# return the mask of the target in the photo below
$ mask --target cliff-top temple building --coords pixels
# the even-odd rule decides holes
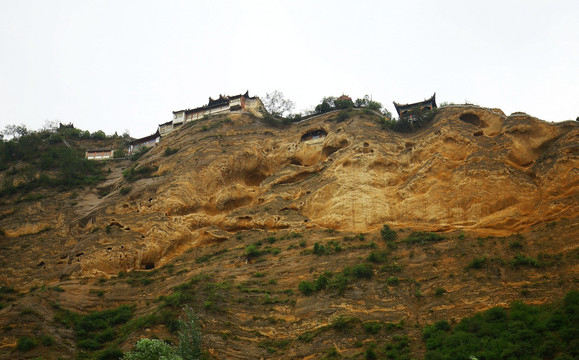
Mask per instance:
[[[129,144],[128,154],[130,155],[134,153],[138,148],[143,147],[149,148],[152,147],[156,146],[160,141],[161,140],[161,136],[158,130],[154,134],[137,139],[132,140]]]
[[[218,99],[213,99],[209,96],[209,101],[207,105],[198,108],[173,111],[173,120],[160,124],[158,131],[162,137],[188,122],[202,119],[206,116],[231,113],[236,112],[245,112],[260,113],[264,108],[263,104],[257,96],[250,97],[247,90],[246,94],[231,96],[220,95]]]
[[[414,108],[418,108],[422,110],[429,110],[437,108],[435,97],[436,93],[434,93],[431,98],[427,99],[423,101],[414,103],[406,104],[401,104],[393,102],[399,117],[404,117],[411,116],[411,110]]]

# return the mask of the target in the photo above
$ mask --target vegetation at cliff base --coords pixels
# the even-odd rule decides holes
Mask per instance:
[[[437,242],[441,241],[445,239],[445,237],[439,234],[434,233],[430,232],[414,231],[403,241],[410,244],[417,244],[415,243],[423,244]]]
[[[63,309],[57,309],[57,313],[54,318],[55,322],[74,329],[76,338],[77,346],[85,352],[92,352],[100,349],[104,347],[108,344],[119,339],[121,332],[121,327],[127,323],[134,315],[135,306],[123,305],[115,309],[94,312],[84,315],[79,314]]]
[[[195,313],[190,307],[185,306],[185,317],[179,320],[178,324],[179,330],[178,334],[179,340],[178,346],[173,346],[161,340],[144,338],[139,340],[136,344],[134,349],[123,356],[121,360],[155,360],[159,359],[172,360],[197,360],[202,358],[201,345],[201,333],[199,329],[199,322]]]
[[[431,360],[471,360],[475,358],[480,360],[509,359],[555,359],[560,360],[575,359],[579,358],[579,291],[570,291],[561,302],[553,305],[537,306],[527,305],[520,302],[514,302],[509,309],[496,307],[470,317],[464,318],[454,328],[445,320],[437,322],[424,328],[423,335],[427,351],[424,359]]]

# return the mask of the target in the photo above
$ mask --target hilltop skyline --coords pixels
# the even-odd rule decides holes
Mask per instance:
[[[48,3],[40,1],[5,2],[0,5],[0,46],[5,54],[0,60],[0,130],[9,124],[23,124],[32,129],[41,128],[47,120],[75,124],[78,128],[109,133],[128,131],[134,137],[147,136],[160,124],[171,119],[172,111],[205,105],[208,98],[248,92],[263,98],[266,93],[279,90],[296,104],[295,111],[300,112],[313,108],[324,97],[346,94],[355,99],[368,94],[395,115],[393,102],[406,103],[420,101],[437,92],[437,102],[470,103],[502,109],[506,114],[522,111],[547,121],[574,120],[578,115],[576,96],[579,91],[579,51],[577,45],[579,29],[573,15],[579,12],[579,3],[571,1],[544,2],[540,1],[493,1],[466,6],[459,1],[390,3],[368,1],[354,4],[344,1],[303,2],[253,1],[242,4],[229,1],[207,4],[202,2],[114,1],[80,2],[61,0]]]

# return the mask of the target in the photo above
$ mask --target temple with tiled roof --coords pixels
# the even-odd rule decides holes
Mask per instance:
[[[435,92],[431,98],[419,102],[407,104],[401,104],[393,102],[399,117],[404,117],[411,116],[412,109],[417,108],[421,110],[431,110],[437,107],[435,98],[436,94]]]
[[[264,108],[263,104],[257,96],[251,97],[248,91],[245,92],[247,93],[233,96],[221,95],[216,99],[209,98],[208,104],[203,106],[192,109],[188,109],[173,111],[173,119],[165,123],[159,125],[159,133],[163,136],[171,132],[186,123],[192,121],[196,121],[212,115],[224,114],[236,112],[261,112]]]

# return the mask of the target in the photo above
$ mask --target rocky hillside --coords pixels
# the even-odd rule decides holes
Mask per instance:
[[[384,130],[377,115],[357,110],[330,113],[281,128],[270,127],[251,115],[232,115],[190,123],[167,137],[135,163],[111,160],[108,179],[96,187],[63,192],[40,190],[32,196],[11,195],[0,199],[1,271],[0,358],[106,358],[106,350],[129,350],[140,336],[175,339],[174,322],[186,304],[191,305],[200,317],[206,352],[215,358],[257,359],[262,358],[321,358],[335,351],[342,357],[361,358],[368,346],[398,346],[403,353],[421,357],[425,350],[421,337],[422,326],[442,319],[457,320],[478,311],[519,300],[534,303],[554,302],[577,285],[579,246],[579,124],[572,122],[551,124],[519,112],[507,117],[501,111],[471,106],[454,106],[441,109],[432,122],[415,133],[405,134]],[[130,319],[109,325],[115,335],[88,347],[79,329],[78,316],[130,304]],[[27,335],[38,344],[23,352],[17,340]],[[384,224],[395,230],[394,236],[380,235]],[[369,323],[377,323],[377,331],[368,331]],[[315,284],[309,292],[301,282]]]

